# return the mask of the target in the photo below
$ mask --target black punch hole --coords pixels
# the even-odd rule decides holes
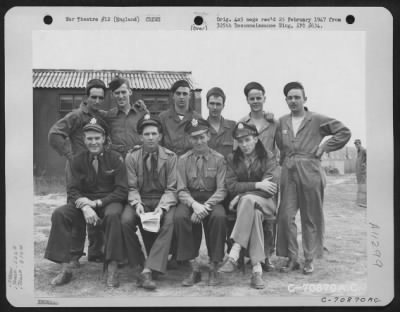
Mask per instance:
[[[196,16],[194,19],[194,23],[198,26],[202,25],[203,23],[203,18],[200,16]]]
[[[44,23],[47,25],[48,25],[52,24],[53,20],[52,16],[48,15],[46,15],[43,19]]]
[[[352,15],[348,15],[346,18],[346,22],[349,24],[353,24],[355,21],[355,17]]]

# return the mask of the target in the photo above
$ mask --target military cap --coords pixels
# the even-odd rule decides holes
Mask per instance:
[[[105,91],[104,92],[106,91],[106,86],[104,82],[102,80],[98,79],[92,79],[88,81],[86,85],[85,92],[88,96],[89,95],[90,89],[95,88],[101,88]]]
[[[137,132],[142,135],[144,127],[149,126],[156,126],[161,134],[162,130],[162,126],[158,118],[156,117],[154,117],[149,114],[145,114],[138,122],[137,127]]]
[[[224,104],[225,102],[226,96],[222,89],[218,87],[213,87],[207,92],[206,96],[207,102],[211,96],[222,97],[223,101]]]
[[[190,89],[190,87],[189,83],[185,80],[179,80],[177,81],[172,85],[171,90],[172,93],[176,93],[174,92],[180,87],[186,87]]]
[[[188,134],[192,136],[196,136],[204,133],[208,131],[210,127],[210,124],[205,120],[201,118],[198,119],[194,118],[193,119],[186,122],[184,129],[184,131]]]
[[[89,131],[95,131],[100,133],[104,135],[106,135],[106,128],[101,125],[99,121],[95,118],[92,118],[89,123],[86,124],[83,128],[83,130],[84,132]]]
[[[354,142],[354,144],[358,143],[361,144],[361,140],[360,139],[356,139]]]
[[[283,92],[286,97],[288,93],[291,89],[299,89],[304,91],[304,89],[303,85],[299,82],[291,82],[287,84],[284,87]]]
[[[240,138],[251,135],[254,136],[258,136],[258,132],[256,127],[254,125],[241,122],[239,122],[235,127],[233,130],[232,134],[233,138],[237,140]]]
[[[130,84],[128,79],[121,77],[117,76],[112,79],[112,80],[109,84],[109,88],[113,91],[117,89],[123,85],[124,84],[126,84],[128,88],[130,88]]]
[[[247,84],[244,89],[244,92],[247,98],[249,92],[254,89],[262,91],[263,94],[265,94],[265,90],[263,86],[260,83],[256,82],[251,82]]]

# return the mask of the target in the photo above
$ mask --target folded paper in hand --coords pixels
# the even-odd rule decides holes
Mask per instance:
[[[159,231],[160,227],[160,213],[148,212],[140,215],[142,225],[144,230],[157,233]]]

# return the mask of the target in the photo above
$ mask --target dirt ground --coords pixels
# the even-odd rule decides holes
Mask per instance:
[[[86,256],[81,259],[81,267],[75,270],[72,281],[67,285],[59,287],[53,287],[48,283],[57,273],[59,266],[43,258],[44,253],[50,228],[50,217],[53,210],[65,202],[65,194],[52,194],[40,196],[35,196],[34,206],[35,236],[35,296],[40,298],[63,297],[106,297],[159,296],[188,297],[192,296],[211,297],[236,296],[302,296],[307,295],[326,296],[333,296],[346,295],[357,296],[365,294],[367,282],[367,265],[366,240],[367,236],[366,209],[358,207],[355,202],[357,185],[353,175],[328,177],[328,182],[325,192],[325,202],[324,206],[326,227],[325,242],[326,252],[324,258],[315,260],[315,271],[312,275],[306,276],[299,271],[284,274],[277,271],[263,274],[267,286],[262,290],[256,290],[249,287],[251,268],[247,266],[246,272],[237,272],[224,276],[222,284],[214,287],[207,286],[207,258],[204,240],[201,248],[203,277],[203,281],[188,289],[181,286],[181,282],[189,271],[189,267],[182,267],[177,270],[170,270],[156,282],[158,286],[156,291],[150,292],[136,286],[136,272],[126,266],[120,270],[120,287],[116,289],[107,289],[102,279],[102,264],[87,262]],[[280,267],[285,263],[285,259],[274,256],[272,260],[276,267]],[[298,223],[298,239],[301,243],[301,227]]]

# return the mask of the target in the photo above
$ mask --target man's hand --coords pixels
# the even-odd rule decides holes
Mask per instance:
[[[139,202],[136,206],[136,212],[139,216],[140,215],[144,213],[144,208],[142,204],[140,203]]]
[[[164,210],[160,207],[156,207],[154,211],[155,214],[160,214],[162,217],[163,211]]]
[[[200,223],[202,219],[195,213],[194,213],[191,215],[191,219],[192,223],[197,224],[199,224]]]
[[[138,100],[134,102],[133,106],[140,111],[144,111],[148,112],[147,106],[146,106],[145,102],[141,99]]]
[[[85,197],[80,197],[82,198],[78,198],[75,202],[76,208],[81,209],[85,206],[88,206],[92,208],[96,208],[96,202],[89,199]]]
[[[100,220],[95,211],[89,206],[84,206],[82,209],[82,211],[84,215],[85,220],[87,224],[91,224],[95,226],[98,222]]]
[[[210,208],[206,207],[206,206],[199,203],[195,201],[196,202],[193,202],[192,206],[194,213],[195,213],[202,219],[206,217],[208,215],[209,211]]]
[[[236,207],[239,201],[240,197],[239,195],[236,195],[231,201],[229,204],[229,210],[232,211],[236,211]]]
[[[266,120],[269,121],[273,121],[274,119],[274,114],[271,112],[266,112],[265,115]]]
[[[269,180],[273,177],[269,177],[263,180],[264,181],[258,182],[256,184],[256,188],[269,193],[271,194],[275,194],[277,191],[277,184],[273,182],[272,182]]]

